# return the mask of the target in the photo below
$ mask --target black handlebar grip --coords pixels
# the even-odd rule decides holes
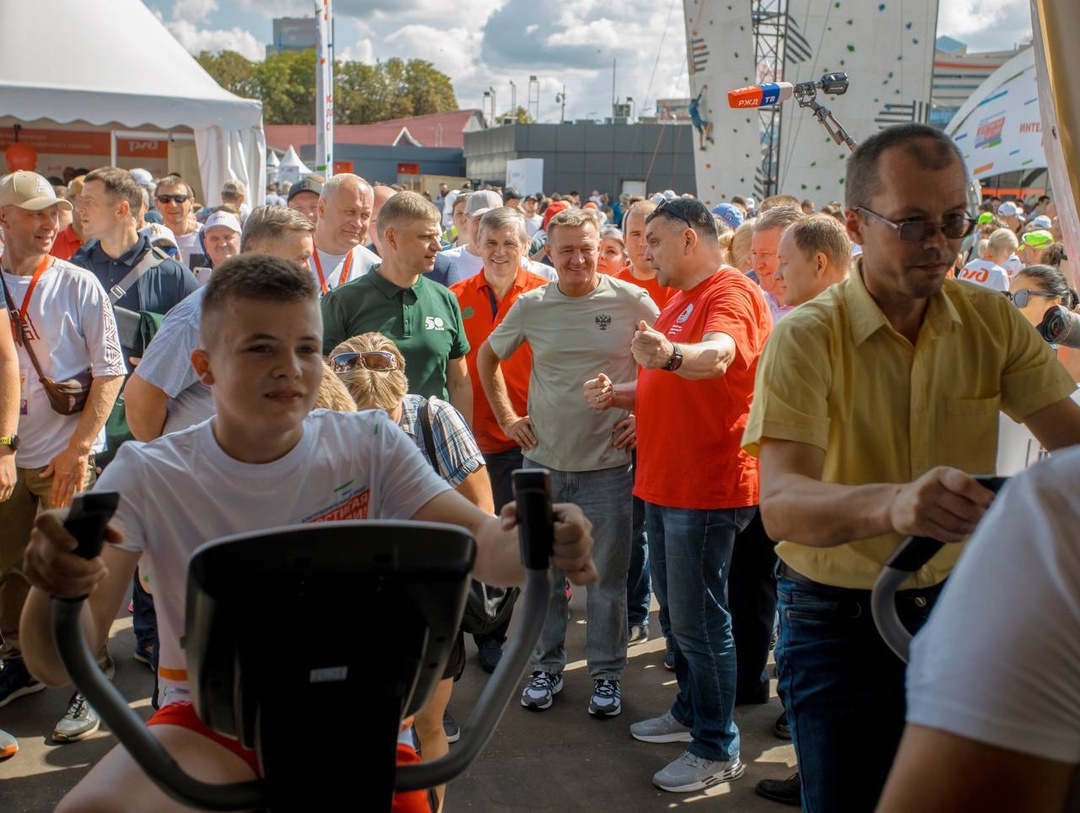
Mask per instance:
[[[92,559],[100,554],[103,546],[108,522],[116,510],[119,500],[119,492],[89,492],[75,496],[64,524],[65,529],[79,542],[74,553],[86,559]]]
[[[924,537],[908,537],[886,562],[884,566],[904,572],[913,573],[925,565],[945,544],[937,540]]]
[[[554,519],[551,494],[551,473],[545,469],[519,469],[512,472],[512,484],[516,503],[521,543],[522,564],[528,570],[546,570],[549,566],[553,551],[554,533]]]

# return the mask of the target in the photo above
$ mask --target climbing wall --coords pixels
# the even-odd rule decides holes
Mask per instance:
[[[819,80],[825,72],[846,71],[851,84],[846,94],[839,96],[817,95],[817,102],[827,107],[857,143],[887,125],[904,121],[924,121],[930,96],[938,0],[788,0],[786,42],[800,46],[786,48],[781,80],[796,83]],[[792,100],[783,105],[779,167],[779,191],[815,201],[819,206],[833,200],[843,201],[843,180],[848,147],[834,142],[810,111]]]
[[[756,170],[762,161],[757,113],[730,110],[727,105],[727,90],[755,83],[754,47],[749,0],[684,0],[690,97],[695,97],[704,88],[699,110],[703,120],[712,124],[713,142],[706,140],[704,150],[699,149],[699,135],[695,130],[693,140],[698,197],[710,206],[736,195],[752,195]]]

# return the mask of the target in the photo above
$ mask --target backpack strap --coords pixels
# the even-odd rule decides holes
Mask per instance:
[[[109,290],[110,303],[115,306],[116,304],[138,280],[142,276],[151,269],[160,266],[168,256],[155,246],[151,246],[144,254],[139,261],[123,279]]]

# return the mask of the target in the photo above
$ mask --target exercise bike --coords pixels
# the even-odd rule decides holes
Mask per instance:
[[[143,770],[171,797],[189,806],[210,810],[309,811],[317,800],[355,799],[358,785],[363,787],[363,810],[390,811],[394,791],[420,790],[443,784],[462,773],[486,745],[525,672],[552,594],[550,564],[554,532],[549,471],[531,468],[512,473],[526,585],[519,601],[518,628],[450,754],[433,762],[397,767],[395,760],[401,722],[424,706],[433,693],[451,653],[466,600],[476,553],[474,537],[457,526],[410,521],[346,521],[299,525],[232,536],[201,545],[189,560],[186,603],[186,650],[192,702],[201,720],[210,728],[256,750],[263,778],[234,784],[210,784],[192,778],[180,768],[96,665],[80,625],[82,599],[53,599],[53,629],[69,675]],[[81,496],[64,526],[80,541],[78,552],[90,559],[99,553],[117,495],[89,493]],[[343,743],[337,709],[355,706],[357,697],[365,698],[365,729],[355,750]]]

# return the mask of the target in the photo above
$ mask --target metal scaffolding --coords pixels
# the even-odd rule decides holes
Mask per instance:
[[[783,80],[783,64],[788,25],[787,0],[751,0],[751,17],[755,54],[756,81],[760,83],[779,81]],[[777,193],[779,182],[781,127],[782,116],[780,105],[758,108],[761,145],[761,162],[755,174],[755,192],[760,199]]]

